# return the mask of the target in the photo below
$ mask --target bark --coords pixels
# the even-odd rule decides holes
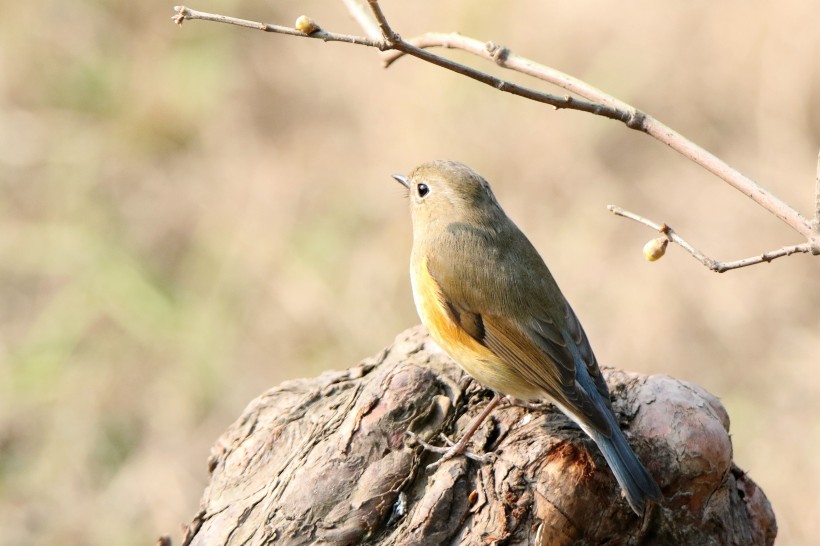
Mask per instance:
[[[502,404],[480,428],[471,445],[474,452],[495,451],[497,459],[485,464],[459,456],[429,473],[425,467],[439,456],[405,442],[408,429],[437,444],[442,431],[456,438],[493,395],[471,380],[416,327],[399,335],[392,347],[346,371],[325,373],[317,378],[289,381],[259,396],[218,441],[210,458],[211,481],[202,498],[201,508],[182,537],[185,545],[272,544],[294,546],[312,544],[342,546],[363,543],[379,545],[537,545],[606,544],[773,545],[776,527],[773,511],[762,490],[732,460],[728,415],[717,399],[699,387],[664,375],[645,376],[605,368],[615,409],[632,446],[661,486],[666,499],[643,521],[632,513],[597,448],[571,421],[550,406],[540,411]]]

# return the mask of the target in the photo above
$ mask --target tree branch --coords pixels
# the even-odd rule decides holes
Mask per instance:
[[[634,112],[635,108],[609,95],[589,84],[556,69],[535,62],[512,53],[508,48],[491,42],[485,42],[472,38],[464,36],[457,32],[449,33],[434,33],[430,32],[407,40],[407,42],[421,48],[441,47],[462,50],[495,63],[502,67],[551,83],[592,101],[610,105],[622,110]],[[404,55],[401,51],[389,51],[383,56],[385,67],[389,66]]]
[[[370,39],[378,40],[383,36],[377,22],[371,16],[372,11],[367,5],[369,0],[342,0],[342,1],[349,13]]]
[[[818,152],[818,157],[816,170],[815,189],[815,203],[814,224],[814,228],[816,231],[820,231],[820,152]]]
[[[263,23],[193,10],[183,6],[176,6],[177,15],[172,18],[180,26],[184,20],[204,20],[235,25],[254,29],[300,37],[317,39],[327,42],[341,42],[367,46],[383,50],[397,50],[478,81],[502,91],[550,105],[558,109],[564,108],[583,111],[627,123],[632,114],[616,108],[567,96],[563,97],[530,89],[496,77],[416,47],[404,41],[394,33],[395,42],[383,36],[381,40],[376,40],[362,36],[334,33],[322,29],[309,34],[294,28],[279,25]],[[392,32],[388,25],[388,32]]]
[[[656,119],[628,104],[570,75],[514,54],[505,47],[463,36],[457,33],[427,33],[406,41],[420,48],[441,47],[465,51],[495,63],[502,67],[551,83],[589,100],[610,106],[629,114],[624,122],[629,128],[647,133],[711,172],[754,201],[768,210],[810,241],[815,238],[814,244],[820,245],[820,237],[809,221],[793,208],[765,189],[720,159]],[[384,66],[388,66],[404,55],[401,51],[391,51],[384,56]]]
[[[572,76],[511,53],[508,49],[490,42],[484,42],[455,33],[446,34],[430,33],[405,41],[391,27],[377,0],[365,0],[374,18],[369,17],[364,10],[364,0],[342,0],[351,14],[369,36],[360,36],[335,33],[320,29],[308,33],[285,26],[262,23],[196,11],[182,6],[175,7],[177,14],[173,19],[180,26],[185,19],[198,19],[230,24],[288,35],[362,45],[389,52],[384,56],[385,67],[404,55],[410,55],[506,92],[556,107],[582,111],[622,122],[628,127],[648,134],[711,172],[776,216],[806,239],[806,244],[787,247],[757,257],[735,262],[721,263],[699,254],[708,261],[697,258],[711,269],[728,266],[723,271],[800,252],[820,255],[820,155],[818,161],[815,215],[812,222],[779,198],[717,157],[651,116]],[[586,100],[567,95],[562,97],[519,85],[427,51],[431,46],[460,49],[481,57],[505,68],[554,84]]]
[[[330,32],[320,29],[309,34],[295,28],[279,25],[263,23],[227,16],[193,10],[183,6],[175,6],[174,10],[178,13],[171,18],[177,25],[181,26],[185,20],[203,20],[234,25],[273,33],[284,34],[298,37],[318,39],[327,42],[341,42],[367,46],[382,50],[389,49],[383,39],[373,39],[361,36]]]
[[[377,0],[368,0],[372,12],[381,31],[382,37],[390,43],[400,42],[401,40],[400,36],[393,31],[388,22]]]
[[[614,205],[606,206],[613,214],[630,219],[657,230],[685,250],[710,270],[720,273],[764,262],[768,263],[775,259],[797,253],[812,253],[812,248],[809,243],[787,246],[755,256],[729,262],[721,262],[709,257],[691,245],[666,224],[660,224]]]

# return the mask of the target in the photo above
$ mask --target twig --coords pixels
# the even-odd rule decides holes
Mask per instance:
[[[376,40],[381,39],[382,34],[378,24],[372,16],[372,13],[369,7],[366,7],[368,0],[342,0],[349,13],[362,29],[369,38]]]
[[[460,74],[505,92],[531,99],[537,102],[548,104],[558,109],[564,108],[583,111],[627,123],[631,117],[630,113],[610,106],[582,100],[567,96],[563,97],[530,89],[488,74],[417,47],[404,41],[387,26],[387,30],[394,38],[382,37],[381,41],[365,37],[329,32],[323,29],[308,34],[294,28],[279,25],[263,23],[197,11],[183,6],[176,6],[177,15],[172,18],[179,25],[185,20],[203,20],[231,24],[276,33],[322,40],[326,42],[342,42],[373,47],[383,50],[397,50]],[[372,6],[379,6],[374,0],[368,0]]]
[[[820,248],[820,237],[809,221],[792,207],[717,157],[651,116],[584,82],[565,73],[514,54],[509,49],[457,34],[427,33],[406,41],[420,48],[441,47],[462,50],[496,63],[500,66],[551,83],[589,100],[610,106],[624,112],[623,121],[630,128],[647,133],[711,172],[765,208]],[[384,62],[387,67],[403,55],[403,51],[391,51],[385,55]]]
[[[820,231],[820,152],[818,152],[818,157],[816,170],[815,189],[815,203],[814,224],[814,228],[816,231]]]
[[[643,217],[614,205],[608,205],[607,208],[616,215],[636,221],[652,228],[657,231],[662,233],[673,242],[677,244],[710,269],[715,270],[715,266],[718,262],[710,258],[692,246],[675,232],[672,228],[665,224],[659,224]]]
[[[413,56],[466,76],[502,91],[550,105],[558,109],[564,108],[587,112],[626,123],[631,116],[628,112],[609,106],[581,100],[568,96],[563,97],[527,88],[474,69],[416,47],[403,41],[399,41],[393,45],[392,49],[398,49]]]
[[[812,253],[811,245],[806,243],[796,245],[788,246],[772,251],[767,252],[760,255],[735,261],[718,263],[716,272],[721,273],[728,270],[740,268],[764,262],[767,263],[777,258],[787,256],[798,253]]]
[[[377,0],[368,0],[372,12],[381,31],[382,37],[390,43],[393,43],[401,41],[400,36],[393,31],[388,22]]]
[[[180,27],[185,20],[202,20],[230,24],[253,29],[305,38],[319,39],[328,42],[341,42],[362,45],[377,48],[381,50],[387,49],[387,45],[380,39],[371,39],[367,37],[330,32],[320,29],[309,34],[295,28],[279,25],[262,23],[243,19],[197,11],[183,6],[174,6],[177,15],[171,17]]]
[[[592,101],[610,105],[622,110],[636,112],[635,108],[609,95],[589,84],[553,68],[535,62],[512,53],[509,49],[491,42],[485,42],[455,33],[428,33],[406,40],[409,43],[421,48],[440,47],[462,50],[495,63],[504,68],[510,69],[553,84]],[[399,51],[391,51],[384,54],[383,60],[386,68],[405,54]]]
[[[691,245],[666,224],[660,224],[614,205],[606,206],[613,214],[633,220],[652,228],[663,234],[671,241],[677,244],[710,270],[720,273],[764,262],[769,262],[777,258],[797,253],[812,253],[811,244],[807,243],[784,247],[760,255],[729,262],[722,262],[712,259]]]

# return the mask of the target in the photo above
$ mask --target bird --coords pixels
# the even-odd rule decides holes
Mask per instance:
[[[523,400],[549,401],[574,422],[595,442],[625,495],[628,504],[637,515],[643,516],[649,502],[656,503],[663,497],[657,483],[632,450],[618,424],[610,402],[609,392],[583,327],[538,251],[500,206],[487,181],[467,165],[453,161],[436,160],[416,167],[409,175],[392,175],[406,189],[410,204],[413,238],[410,273],[414,302],[422,322],[435,342],[476,381],[498,393],[479,419],[485,418],[504,395]],[[449,457],[463,453],[467,437],[480,425],[480,421],[468,427],[468,432],[448,453]]]

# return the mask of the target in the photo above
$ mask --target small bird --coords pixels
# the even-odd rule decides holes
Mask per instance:
[[[610,403],[609,392],[583,328],[537,250],[500,207],[487,181],[466,165],[451,161],[434,161],[417,166],[409,176],[393,175],[408,190],[413,228],[413,243],[410,272],[415,305],[422,322],[438,345],[475,380],[498,393],[524,400],[542,399],[551,402],[583,429],[597,444],[636,514],[643,516],[648,501],[658,501],[662,496],[657,484],[633,452],[618,425]],[[465,437],[447,455],[460,454],[466,447]],[[500,399],[498,394],[479,418],[485,417]],[[467,437],[480,423],[468,428]]]

